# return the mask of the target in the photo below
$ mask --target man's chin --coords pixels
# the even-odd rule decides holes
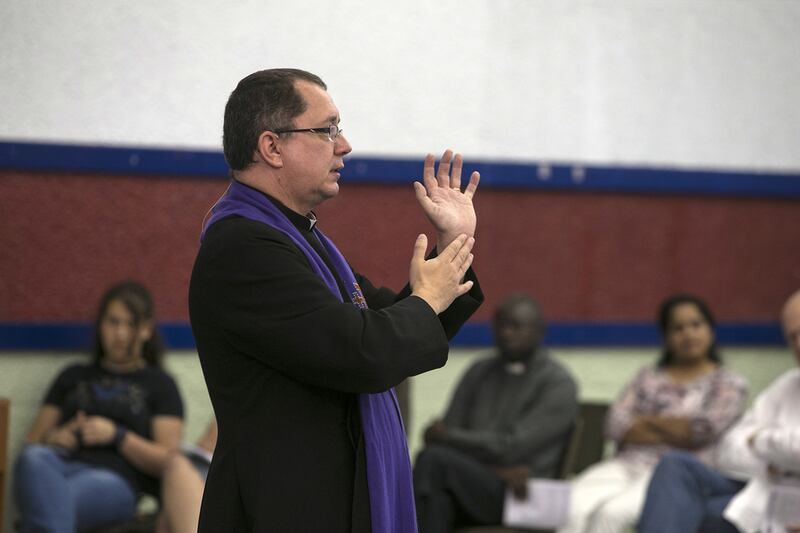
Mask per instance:
[[[322,195],[325,200],[333,198],[339,193],[339,184],[335,182],[328,185],[321,191]]]
[[[504,351],[500,353],[504,360],[508,362],[523,362],[528,360],[532,355],[534,351]]]

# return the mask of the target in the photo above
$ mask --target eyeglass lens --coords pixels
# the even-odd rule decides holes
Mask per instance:
[[[341,131],[337,125],[333,124],[329,126],[329,132],[328,134],[331,141],[335,141]]]

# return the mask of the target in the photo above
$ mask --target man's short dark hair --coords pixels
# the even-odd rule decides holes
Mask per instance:
[[[541,328],[544,326],[544,319],[541,307],[537,300],[527,294],[521,293],[513,293],[500,303],[495,310],[493,318],[496,321],[501,315],[509,313],[513,309],[520,307],[528,307],[535,320]]]
[[[292,129],[294,119],[306,110],[307,104],[294,86],[296,81],[306,81],[328,90],[325,84],[317,75],[298,69],[281,68],[258,71],[242,79],[231,94],[225,107],[223,131],[223,147],[225,158],[232,171],[243,170],[253,162],[253,154],[257,147],[258,138],[264,130]]]

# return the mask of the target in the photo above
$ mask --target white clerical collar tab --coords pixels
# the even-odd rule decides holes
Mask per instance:
[[[521,375],[525,373],[526,369],[526,365],[522,362],[517,361],[515,362],[505,363],[505,368],[506,372],[512,375]]]

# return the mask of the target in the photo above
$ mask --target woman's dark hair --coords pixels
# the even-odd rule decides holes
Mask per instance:
[[[713,331],[716,325],[716,321],[708,305],[703,300],[696,296],[691,294],[678,294],[670,297],[663,301],[660,307],[658,315],[658,324],[663,338],[666,337],[667,333],[672,321],[672,316],[675,308],[684,304],[690,304],[695,306]],[[668,366],[673,363],[674,355],[666,345],[657,365],[660,367]],[[722,361],[719,354],[715,339],[709,348],[707,355],[708,359],[721,365]]]
[[[154,321],[154,305],[152,297],[147,289],[139,283],[134,281],[123,281],[107,289],[100,301],[95,322],[95,340],[93,352],[93,362],[98,365],[105,355],[101,337],[101,323],[112,301],[119,301],[132,313],[135,329],[139,327],[144,321]],[[160,367],[163,354],[163,345],[157,330],[153,324],[153,331],[151,337],[143,344],[143,358],[149,366]]]

